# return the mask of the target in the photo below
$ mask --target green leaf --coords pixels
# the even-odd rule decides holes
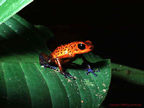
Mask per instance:
[[[0,0],[0,24],[1,24],[15,14],[27,5],[34,0]]]
[[[112,73],[114,77],[117,77],[125,80],[131,83],[137,84],[140,85],[144,85],[144,71],[142,70],[130,67],[118,64],[112,63],[111,67],[112,65]]]
[[[82,69],[69,68],[65,70],[77,78],[74,80],[66,78],[58,72],[48,68],[46,69],[40,66],[38,58],[40,52],[45,52],[50,53],[45,44],[47,39],[50,39],[53,35],[46,27],[42,26],[33,26],[17,15],[8,20],[0,26],[0,58],[0,105],[7,105],[10,107],[14,106],[15,107],[22,107],[26,108],[29,107],[38,108],[42,107],[43,108],[47,107],[60,108],[77,108],[81,107],[86,108],[95,108],[99,107],[105,98],[110,84],[111,75],[110,60],[106,59],[101,59],[96,56],[92,53],[85,54],[84,57],[88,60],[90,64],[94,64],[93,70],[95,70],[98,68],[101,72],[96,72],[97,76],[96,78],[93,74],[86,75],[86,70]],[[75,62],[80,63],[80,59]],[[5,32],[3,32],[3,28],[5,28]]]
[[[77,64],[79,65],[82,65],[83,61],[84,62],[82,58],[78,58],[75,60],[71,62]]]

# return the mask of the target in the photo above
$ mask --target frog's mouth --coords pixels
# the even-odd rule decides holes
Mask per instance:
[[[91,44],[87,44],[87,48],[90,52],[91,51],[94,49],[94,46]]]
[[[93,50],[94,47],[91,41],[87,40],[86,42],[85,40],[85,44],[87,44],[89,50],[90,48],[90,51]]]
[[[85,53],[87,53],[93,50],[94,48],[94,46],[92,45],[88,45],[84,52]]]
[[[92,44],[89,49],[92,50],[93,50],[94,46]]]

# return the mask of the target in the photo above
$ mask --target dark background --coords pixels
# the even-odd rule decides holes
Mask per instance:
[[[35,0],[35,1],[18,13],[20,15],[33,24],[40,25],[44,25],[48,27],[54,34],[59,43],[60,42],[78,40],[84,40],[89,39],[94,43],[95,47],[95,53],[105,58],[110,58],[112,62],[118,63],[137,68],[144,70],[144,54],[143,50],[144,45],[143,41],[144,31],[144,22],[143,24],[144,18],[143,5],[140,5],[141,3],[116,4],[109,4],[97,3],[91,0],[90,1],[84,0],[86,1],[77,1],[69,2],[62,0],[45,1]],[[105,101],[104,100],[104,105],[108,105],[110,103],[142,103],[144,102],[140,99],[144,96],[143,92],[144,88],[139,86],[127,83],[124,81],[114,78],[112,78],[112,83],[107,97]]]

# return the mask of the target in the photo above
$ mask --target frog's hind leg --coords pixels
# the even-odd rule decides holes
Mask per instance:
[[[58,66],[60,70],[60,73],[65,76],[66,79],[68,77],[74,79],[75,81],[75,79],[72,75],[68,73],[63,71],[60,60],[57,58],[55,61],[55,62]]]
[[[51,57],[44,53],[42,53],[39,55],[39,59],[40,65],[45,67],[46,68],[50,68],[55,70],[58,69],[54,66],[50,65],[51,61]]]

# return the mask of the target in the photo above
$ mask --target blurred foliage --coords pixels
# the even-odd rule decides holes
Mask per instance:
[[[0,0],[0,23],[1,25],[4,21],[8,20],[8,19],[19,11],[31,2],[34,0]]]

